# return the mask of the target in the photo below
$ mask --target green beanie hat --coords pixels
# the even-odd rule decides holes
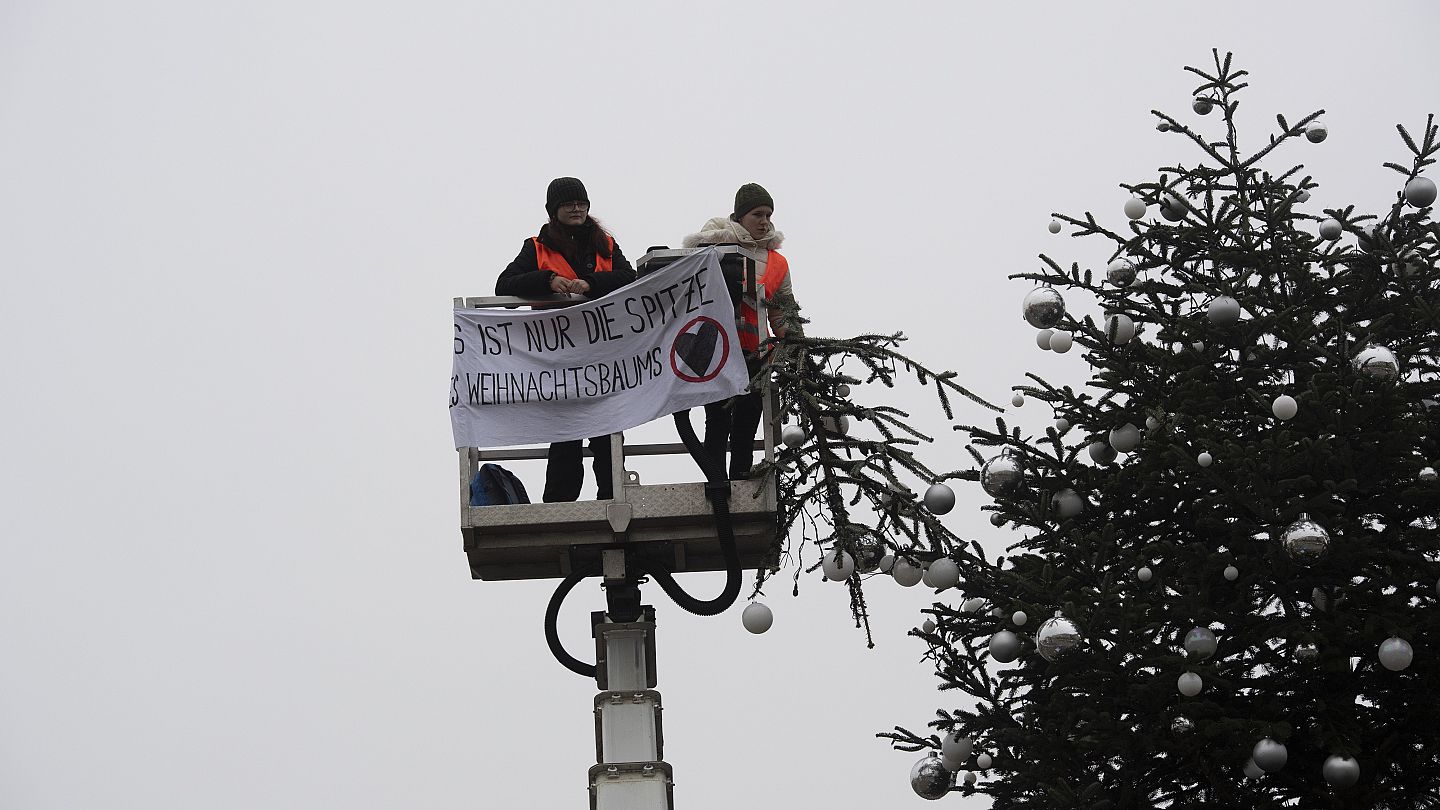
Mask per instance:
[[[757,183],[748,183],[741,186],[736,193],[732,218],[737,221],[752,210],[763,205],[775,208],[773,199],[767,190]]]

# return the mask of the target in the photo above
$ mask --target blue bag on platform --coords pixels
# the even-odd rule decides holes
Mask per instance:
[[[470,506],[483,506],[530,503],[528,495],[522,483],[514,474],[497,464],[487,463],[480,467],[470,483]]]

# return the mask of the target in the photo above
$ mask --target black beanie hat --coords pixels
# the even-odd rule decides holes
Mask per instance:
[[[575,201],[589,202],[588,194],[583,184],[579,179],[572,177],[560,177],[551,181],[547,189],[546,203],[545,208],[550,217],[554,218],[559,206],[563,203]]]
[[[733,217],[736,221],[754,209],[763,205],[774,208],[774,200],[765,188],[755,183],[748,183],[741,186],[736,192]]]

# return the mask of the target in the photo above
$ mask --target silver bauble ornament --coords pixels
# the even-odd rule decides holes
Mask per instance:
[[[1180,675],[1177,681],[1177,687],[1180,693],[1187,697],[1193,697],[1199,694],[1203,688],[1203,681],[1197,673],[1188,671]]]
[[[1288,759],[1288,750],[1284,744],[1269,738],[1264,738],[1256,743],[1252,750],[1252,761],[1264,771],[1272,773],[1282,770]]]
[[[1398,360],[1392,351],[1385,347],[1372,344],[1358,354],[1352,361],[1353,368],[1358,372],[1372,379],[1387,381],[1397,379],[1400,370]]]
[[[1160,198],[1160,211],[1163,218],[1172,222],[1178,222],[1183,220],[1188,206],[1180,197],[1167,193]]]
[[[1057,220],[1053,220],[1047,225],[1048,229],[1051,234],[1058,234],[1062,229],[1062,224]]]
[[[1236,581],[1239,576],[1239,571],[1237,567],[1230,565],[1225,568],[1223,572],[1224,578],[1228,581]]]
[[[1433,467],[1428,466],[1423,468],[1418,472],[1417,476],[1420,481],[1427,482],[1435,482],[1439,476]]]
[[[1360,768],[1358,762],[1354,759],[1338,755],[1332,755],[1327,757],[1322,766],[1322,774],[1325,780],[1333,786],[1343,788],[1353,786],[1360,778]]]
[[[1135,450],[1141,440],[1141,433],[1138,427],[1128,422],[1111,430],[1109,434],[1109,444],[1116,451],[1122,453],[1129,453]]]
[[[1325,140],[1328,136],[1328,128],[1324,123],[1317,121],[1313,121],[1306,126],[1305,131],[1305,135],[1308,140],[1313,143],[1319,143]]]
[[[910,776],[910,783],[915,793],[926,800],[937,800],[943,798],[949,791],[953,783],[953,773],[945,768],[940,757],[932,753],[919,761],[913,766]]]
[[[1037,331],[1035,340],[1038,347],[1042,350],[1047,351],[1051,351],[1050,342],[1054,329],[1042,329]]]
[[[993,762],[992,758],[989,754],[981,753],[976,758],[976,765],[979,770],[987,770],[992,766]]]
[[[896,559],[896,557],[892,554],[887,553],[881,558],[878,569],[881,573],[888,574],[892,572]]]
[[[973,786],[977,781],[977,775],[973,772],[966,772],[964,776],[964,781],[967,786]]]
[[[1243,769],[1243,773],[1247,778],[1258,779],[1264,775],[1264,771],[1255,763],[1253,759],[1248,759]]]
[[[1016,391],[1012,396],[1011,402],[1013,407],[1022,407],[1025,403],[1025,398],[1023,392]]]
[[[781,440],[784,445],[790,448],[794,448],[798,447],[804,443],[807,437],[804,429],[797,425],[791,424],[783,427],[781,431]]]
[[[1319,234],[1323,239],[1330,240],[1334,240],[1339,239],[1343,232],[1343,228],[1340,222],[1333,218],[1328,218],[1321,221],[1319,225]]]
[[[1022,611],[1016,611],[1011,615],[1011,620],[1014,625],[1018,627],[1024,627],[1028,622],[1028,616],[1026,612]]]
[[[1137,570],[1136,574],[1137,580],[1143,583],[1149,583],[1153,577],[1153,571],[1147,566],[1143,566]]]
[[[1194,723],[1187,717],[1182,715],[1175,717],[1172,721],[1171,728],[1172,732],[1178,735],[1185,735],[1192,731],[1194,727]]]
[[[1286,422],[1298,414],[1298,403],[1294,398],[1286,394],[1282,394],[1274,399],[1272,403],[1272,412],[1276,418]]]
[[[964,601],[961,605],[961,612],[968,613],[973,613],[979,611],[984,605],[985,600],[980,597],[972,597]]]
[[[929,634],[933,634],[936,628],[935,621],[928,619],[922,623],[921,628],[922,632]]]
[[[1301,189],[1296,196],[1296,201],[1303,204],[1309,201],[1311,197],[1309,190]]]
[[[1021,459],[1007,449],[986,463],[981,471],[980,478],[982,489],[993,497],[1008,497],[1017,492],[1023,484],[1024,473]]]
[[[1155,416],[1147,416],[1145,423],[1147,432],[1153,433],[1160,427],[1161,423]]]
[[[1109,263],[1106,272],[1106,279],[1114,286],[1123,288],[1128,286],[1136,279],[1138,271],[1134,262],[1125,258],[1117,258]]]
[[[1208,452],[1202,452],[1198,454],[1196,460],[1199,467],[1209,467],[1213,462],[1213,456]]]
[[[773,614],[770,608],[761,602],[750,602],[742,612],[742,624],[746,630],[754,634],[761,634],[767,631],[773,625]]]
[[[858,537],[853,542],[857,570],[861,573],[871,573],[880,569],[883,561],[887,555],[887,551],[884,541],[877,535],[870,534]]]
[[[1081,642],[1081,635],[1077,625],[1057,611],[1056,615],[1040,625],[1035,634],[1035,642],[1037,650],[1044,659],[1051,662],[1058,660],[1078,647]]]
[[[1303,663],[1310,663],[1318,658],[1318,648],[1314,644],[1307,642],[1301,642],[1296,645],[1294,653],[1296,660]]]
[[[928,487],[923,496],[924,505],[932,514],[941,515],[949,513],[955,505],[956,497],[952,488],[942,482],[936,482]]]
[[[1063,433],[1069,430],[1070,424],[1068,420],[1062,417],[1063,418],[1056,418],[1054,422],[1054,428],[1057,433]]]
[[[1063,489],[1056,493],[1051,500],[1059,519],[1065,520],[1079,515],[1083,510],[1083,499],[1072,489]]]
[[[1143,199],[1136,197],[1132,197],[1124,203],[1124,212],[1128,219],[1133,220],[1138,220],[1144,217],[1146,213],[1147,207]]]
[[[1009,663],[1014,661],[1019,655],[1021,648],[1021,641],[1015,633],[1007,630],[1002,630],[991,636],[988,646],[991,657],[999,663]]]
[[[1022,315],[1030,325],[1038,329],[1052,328],[1059,324],[1065,313],[1065,306],[1063,298],[1057,290],[1048,286],[1041,286],[1035,288],[1025,296],[1022,306]]]
[[[901,557],[896,560],[890,574],[901,587],[910,587],[919,583],[923,576],[923,569],[907,558]]]
[[[1217,647],[1217,640],[1215,634],[1207,627],[1195,627],[1186,634],[1183,643],[1183,647],[1189,655],[1199,660],[1204,660],[1215,654]]]
[[[1303,512],[1298,520],[1286,527],[1281,534],[1281,545],[1290,558],[1301,565],[1312,565],[1324,557],[1328,551],[1331,539],[1327,531]]]
[[[999,527],[1005,523],[1005,518],[1003,514],[996,512],[991,514],[990,521],[994,527]]]
[[[1105,328],[1107,338],[1113,334],[1112,342],[1116,345],[1124,345],[1134,338],[1136,331],[1136,326],[1133,320],[1129,316],[1122,313],[1113,313],[1106,317]]]
[[[1241,313],[1241,307],[1237,300],[1229,296],[1216,296],[1207,307],[1207,316],[1211,323],[1220,326],[1231,326],[1239,320]]]
[[[1073,335],[1069,331],[1057,330],[1052,333],[1049,341],[1050,349],[1058,354],[1063,354],[1068,352],[1071,348],[1073,344]]]
[[[1117,453],[1109,443],[1097,441],[1092,443],[1087,447],[1087,451],[1092,461],[1098,464],[1107,464],[1115,460]]]
[[[1192,110],[1199,115],[1207,115],[1213,110],[1213,100],[1203,97],[1197,97],[1192,102]]]
[[[1378,651],[1378,656],[1381,663],[1388,671],[1401,671],[1409,667],[1413,659],[1413,650],[1411,644],[1403,639],[1396,637],[1391,637],[1380,644]]]
[[[845,383],[839,383],[835,389],[836,395],[841,398],[848,398],[851,393],[851,387]]]
[[[931,563],[925,570],[922,580],[927,587],[938,589],[952,588],[958,585],[960,577],[959,569],[955,561],[947,557],[941,557]]]
[[[963,763],[971,757],[973,749],[972,740],[967,736],[962,736],[957,732],[952,732],[942,738],[941,747],[943,759],[953,762]]]
[[[1404,195],[1407,202],[1417,208],[1423,208],[1431,205],[1437,198],[1437,187],[1435,182],[1425,177],[1417,177],[1407,183],[1404,189]]]
[[[837,417],[824,416],[821,420],[822,427],[829,433],[840,435],[847,435],[851,425],[850,417],[843,414]]]
[[[822,569],[826,578],[835,581],[842,581],[847,579],[856,571],[856,565],[853,557],[847,552],[826,551],[822,558]]]

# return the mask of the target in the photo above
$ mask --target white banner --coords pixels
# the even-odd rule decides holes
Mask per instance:
[[[455,447],[491,447],[581,439],[629,429],[674,412],[720,400],[744,391],[749,377],[736,333],[734,309],[714,249],[705,249],[685,257],[609,295],[569,307],[535,311],[507,309],[456,309],[450,408]]]

